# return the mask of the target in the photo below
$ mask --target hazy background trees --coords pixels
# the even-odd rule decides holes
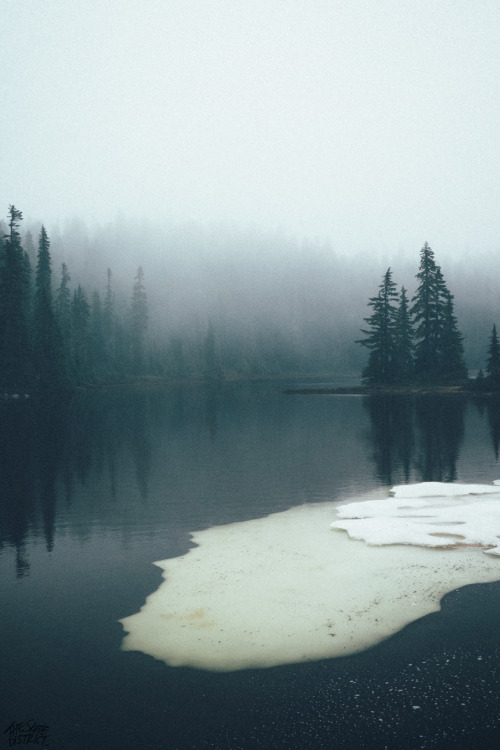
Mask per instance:
[[[407,367],[413,344],[408,338],[408,319],[418,287],[418,250],[367,256],[339,254],[320,240],[299,243],[282,233],[262,234],[253,229],[135,224],[122,217],[107,225],[88,228],[79,220],[45,230],[50,252],[53,306],[60,339],[65,381],[114,379],[141,373],[171,378],[206,378],[210,372],[225,376],[348,375],[356,378],[366,364],[366,352],[354,343],[359,338],[368,299],[373,295],[374,282],[390,264],[402,292],[393,301],[397,314],[393,324],[399,352],[407,351],[393,362],[400,373]],[[447,281],[455,296],[441,296],[441,309],[451,322],[459,320],[466,362],[470,369],[485,367],[488,354],[488,337],[500,314],[500,298],[495,280],[500,276],[498,258],[478,255],[472,267],[468,258],[453,258],[446,261]],[[39,240],[42,224],[15,221],[13,240],[21,249],[15,259],[28,294],[23,313],[32,319],[37,274],[27,270],[38,262],[33,236]],[[6,283],[11,226],[4,221],[0,234],[7,236],[1,252],[0,283]],[[147,321],[134,317],[134,306],[141,298],[147,304]],[[137,278],[139,266],[143,270],[140,282]]]

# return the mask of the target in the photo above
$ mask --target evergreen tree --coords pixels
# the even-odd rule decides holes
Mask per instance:
[[[441,319],[439,345],[438,353],[439,357],[438,368],[440,379],[446,381],[459,381],[467,378],[467,370],[464,359],[463,336],[458,328],[457,320],[454,314],[454,310],[453,295],[446,289],[443,295],[445,300],[444,305],[441,311]]]
[[[9,233],[4,237],[2,262],[0,268],[0,385],[10,392],[27,387],[31,380],[31,355],[29,341],[30,273],[30,267],[27,261],[27,257],[22,248],[18,229],[23,217],[20,211],[10,204],[9,209]]]
[[[90,316],[91,348],[91,364],[94,375],[98,376],[106,373],[106,349],[104,333],[104,326],[103,311],[99,293],[97,290],[93,292]]]
[[[148,310],[147,297],[144,284],[144,273],[142,267],[139,265],[135,279],[133,290],[131,312],[131,358],[132,368],[135,373],[140,373],[144,371],[145,361],[145,351],[146,335],[148,323]]]
[[[401,290],[399,305],[396,318],[395,329],[395,376],[397,381],[406,381],[410,380],[414,373],[413,346],[413,331],[409,309],[407,294],[404,285]]]
[[[436,263],[432,250],[426,242],[421,251],[420,267],[417,276],[419,283],[411,311],[416,328],[415,337],[416,341],[415,352],[415,373],[421,380],[432,381],[463,379],[467,374],[463,354],[463,337],[459,330],[454,311],[453,297],[447,287],[440,267]]]
[[[88,378],[90,374],[90,334],[89,330],[90,312],[90,308],[85,291],[79,284],[73,295],[71,306],[72,336],[72,362],[77,379],[80,380]]]
[[[102,317],[102,323],[105,352],[105,358],[108,369],[114,368],[116,364],[116,342],[115,327],[114,294],[112,288],[112,272],[108,267],[107,272],[107,280]]]
[[[167,362],[167,371],[170,376],[175,379],[180,379],[184,378],[188,375],[188,371],[184,349],[184,344],[182,340],[178,335],[171,338],[169,347],[166,354]]]
[[[37,250],[34,243],[33,238],[31,231],[27,231],[24,239],[23,246],[29,257],[31,263],[34,263],[37,257]]]
[[[415,372],[419,377],[429,379],[436,376],[437,364],[437,325],[436,316],[438,308],[437,303],[438,296],[437,291],[438,284],[436,278],[437,268],[432,250],[426,242],[421,251],[419,271],[417,277],[419,282],[416,294],[412,299],[413,305],[410,311],[416,326]]]
[[[33,265],[37,259],[37,251],[34,244],[32,233],[28,231],[25,236],[23,244],[24,252],[24,260],[27,277],[28,295],[31,304],[34,294],[33,275],[32,271]]]
[[[69,286],[71,278],[66,264],[63,262],[61,272],[61,283],[57,290],[56,305],[56,319],[61,336],[62,348],[62,356],[64,372],[65,377],[74,376],[72,369],[72,324],[71,301],[71,294]]]
[[[217,350],[216,342],[215,331],[212,321],[209,321],[207,332],[204,343],[203,351],[204,357],[204,372],[205,378],[212,380],[218,380],[222,379],[222,369]]]
[[[52,286],[52,277],[50,251],[50,243],[44,226],[42,226],[39,239],[38,259],[36,271],[33,316],[33,356],[35,375],[38,385],[45,389],[59,386],[63,381],[64,370],[62,360],[62,342],[53,307]]]
[[[489,377],[492,384],[496,387],[500,387],[500,346],[497,334],[496,325],[494,324],[491,332],[490,341],[488,348],[488,356],[486,368]]]
[[[395,364],[396,346],[396,331],[397,309],[395,305],[398,296],[395,283],[392,279],[390,267],[384,275],[377,297],[370,298],[368,305],[373,308],[373,314],[363,320],[369,325],[369,329],[361,329],[367,338],[356,341],[370,350],[368,365],[363,371],[363,378],[364,382],[375,385],[387,384],[393,382],[396,376]]]

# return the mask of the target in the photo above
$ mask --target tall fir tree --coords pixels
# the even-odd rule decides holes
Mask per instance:
[[[0,386],[9,392],[28,388],[32,380],[29,326],[30,296],[30,267],[27,256],[21,245],[20,234],[18,230],[23,217],[20,211],[10,204],[9,209],[9,233],[4,237],[2,261],[0,265]]]
[[[39,239],[38,257],[36,270],[33,312],[33,358],[35,379],[39,387],[44,389],[60,387],[64,381],[64,373],[62,343],[61,334],[57,323],[53,305],[51,260],[50,253],[50,242],[44,226],[42,226]]]
[[[72,337],[72,362],[75,375],[77,380],[86,380],[91,376],[90,363],[91,345],[89,325],[90,321],[90,306],[85,292],[80,283],[73,294],[71,305]]]
[[[203,348],[204,370],[205,378],[213,381],[223,379],[223,372],[217,347],[215,331],[212,321],[210,319],[208,326]]]
[[[34,296],[34,280],[32,271],[33,267],[37,260],[37,250],[35,247],[31,231],[27,231],[22,243],[24,250],[24,260],[27,277],[28,294],[30,303]],[[28,317],[30,312],[28,308]]]
[[[71,301],[71,293],[69,285],[71,280],[67,265],[62,262],[61,273],[61,281],[57,291],[55,310],[58,327],[61,335],[64,378],[74,379],[74,374],[72,366],[72,324]]]
[[[109,371],[113,370],[116,366],[116,340],[115,317],[115,300],[112,285],[112,272],[108,267],[107,272],[107,279],[102,316],[102,324],[104,341],[106,366]]]
[[[131,310],[131,328],[130,332],[131,340],[131,363],[133,372],[137,374],[142,373],[145,367],[145,357],[146,335],[148,324],[148,309],[147,296],[144,283],[144,272],[140,265],[134,280]]]
[[[108,374],[106,368],[106,347],[104,333],[103,308],[98,290],[93,292],[90,316],[91,350],[91,365],[94,376],[99,377]]]
[[[463,351],[463,337],[459,330],[454,311],[453,297],[447,287],[440,267],[436,263],[434,253],[426,242],[421,251],[419,271],[417,277],[419,282],[410,312],[416,327],[415,336],[415,374],[420,380],[433,382],[459,380],[465,378],[467,374]]]
[[[444,302],[440,312],[441,319],[440,326],[440,334],[438,352],[438,371],[440,380],[456,382],[467,378],[467,370],[464,359],[463,336],[459,330],[457,321],[454,311],[454,297],[446,288],[443,294]]]
[[[406,290],[404,285],[401,290],[398,310],[397,312],[395,326],[395,377],[397,381],[408,382],[414,376],[413,341],[413,330],[409,308],[409,304]]]
[[[437,364],[437,347],[436,334],[437,330],[436,313],[436,297],[437,285],[436,278],[437,268],[433,252],[427,241],[421,251],[419,272],[417,274],[418,284],[417,291],[412,300],[413,305],[410,311],[416,327],[415,337],[416,341],[415,352],[415,374],[423,379],[431,379],[436,376]]]
[[[489,345],[488,348],[488,356],[486,368],[491,384],[496,388],[500,387],[500,345],[497,333],[496,325],[494,324],[491,332]]]
[[[370,328],[362,329],[367,338],[356,341],[370,350],[368,363],[363,372],[363,381],[368,384],[377,385],[389,384],[395,380],[396,329],[397,311],[396,303],[398,296],[395,283],[392,279],[391,269],[389,268],[384,276],[377,296],[370,298],[368,305],[373,308],[373,314],[364,319]]]

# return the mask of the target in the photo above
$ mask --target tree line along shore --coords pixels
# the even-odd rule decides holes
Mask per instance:
[[[249,373],[234,368],[229,371],[220,355],[216,330],[209,319],[204,331],[188,353],[179,338],[153,342],[150,331],[150,315],[143,268],[138,266],[126,301],[115,296],[112,272],[108,267],[103,292],[93,290],[90,295],[80,282],[72,288],[70,269],[62,262],[58,280],[53,277],[49,235],[42,224],[36,249],[30,232],[22,240],[20,230],[23,214],[12,204],[8,211],[7,231],[0,241],[0,394],[18,394],[102,384],[143,383],[189,379],[217,381],[230,377],[243,377]],[[454,307],[454,300],[431,248],[426,242],[421,251],[416,294],[411,299],[404,286],[398,292],[390,267],[385,273],[376,295],[369,299],[370,314],[364,319],[363,336],[356,343],[368,349],[368,360],[362,372],[363,387],[347,390],[358,393],[383,389],[469,389],[471,385],[464,357],[463,336],[459,329]],[[496,391],[500,386],[500,349],[496,328],[493,324],[484,368],[473,382],[475,390]],[[289,373],[284,365],[275,371],[263,369],[250,376],[286,377]],[[312,361],[309,374],[316,372]],[[276,362],[283,355],[277,349]],[[284,345],[277,340],[278,349]]]
[[[390,268],[385,273],[376,295],[369,300],[368,304],[372,311],[365,319],[366,327],[362,329],[363,337],[356,342],[369,350],[368,361],[362,372],[363,384],[369,388],[402,389],[423,391],[431,386],[444,392],[458,392],[471,387],[464,355],[463,339],[454,310],[454,296],[448,288],[441,267],[437,264],[433,250],[426,241],[421,250],[416,292],[410,301],[404,285],[399,293]],[[481,369],[474,383],[475,390],[498,390],[500,386],[500,348],[495,324],[493,324],[489,341],[485,372]]]

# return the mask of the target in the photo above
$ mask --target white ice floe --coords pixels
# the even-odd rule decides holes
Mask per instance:
[[[490,545],[500,543],[495,532],[500,529],[500,500],[488,486],[429,484],[394,488],[392,497],[357,502],[339,507],[332,503],[306,505],[259,519],[207,529],[191,535],[196,546],[185,555],[155,563],[163,570],[163,581],[139,612],[122,620],[125,632],[122,649],[142,651],[172,666],[189,666],[207,670],[226,671],[269,666],[345,655],[372,646],[423,615],[438,610],[443,594],[465,584],[495,581],[500,578],[500,561],[467,544]],[[371,545],[353,539],[347,534],[330,532],[330,523],[336,512],[343,520],[334,522],[334,528],[371,541]]]
[[[434,482],[427,482],[412,484],[395,486],[390,490],[390,494],[397,498],[416,498],[439,497],[455,497],[484,495],[500,493],[498,486],[500,480],[494,480],[493,485],[479,484],[466,484]]]
[[[460,484],[428,482],[419,484],[395,486],[390,492],[392,497],[348,504],[338,508],[338,520],[331,524],[331,528],[345,530],[351,538],[361,540],[372,545],[406,544],[429,547],[476,546],[491,554],[500,555],[500,489],[499,485]]]

